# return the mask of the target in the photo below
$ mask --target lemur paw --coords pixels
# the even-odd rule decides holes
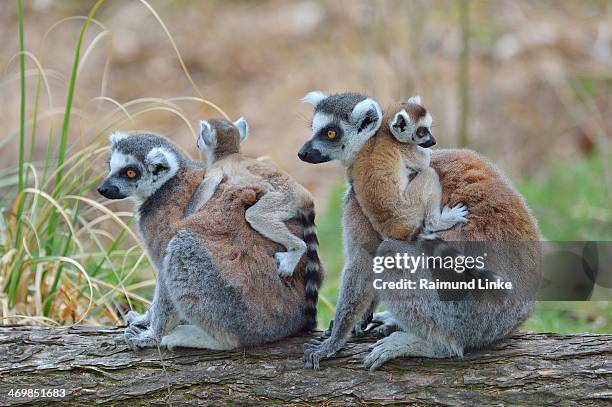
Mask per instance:
[[[125,317],[125,323],[129,326],[133,325],[145,328],[149,326],[149,322],[147,313],[141,314],[134,311],[129,311]]]
[[[291,277],[295,269],[301,258],[295,251],[288,251],[286,252],[277,252],[274,256],[276,260],[278,267],[277,271],[280,277]]]
[[[379,338],[383,338],[388,336],[397,331],[401,331],[401,328],[395,319],[391,315],[387,310],[383,312],[375,313],[372,320],[372,324],[379,325],[375,330],[376,334]]]
[[[460,203],[451,208],[445,205],[441,211],[440,216],[437,222],[426,227],[428,232],[434,232],[446,230],[452,228],[455,224],[460,223],[467,223],[468,221],[469,212],[467,207],[464,203]]]
[[[372,371],[376,370],[388,361],[406,355],[409,346],[406,342],[406,338],[409,336],[403,332],[396,332],[388,336],[381,339],[370,347],[371,352],[364,358],[364,367]]]
[[[137,351],[141,350],[145,348],[150,348],[157,347],[158,342],[150,329],[142,329],[135,325],[131,325],[126,328],[124,333],[124,337],[128,345],[133,351]]]
[[[467,223],[468,219],[469,212],[467,206],[463,203],[459,203],[451,208],[445,206],[442,210],[441,214],[441,218],[446,218],[449,222],[452,221],[455,223],[460,222]]]
[[[334,355],[340,347],[335,345],[330,337],[322,342],[315,340],[310,340],[304,344],[304,353],[302,360],[305,368],[319,370],[320,366],[320,360],[328,358]]]

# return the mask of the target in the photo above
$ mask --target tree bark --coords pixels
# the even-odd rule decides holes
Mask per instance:
[[[308,337],[297,337],[258,348],[232,351],[182,350],[172,351],[153,349],[137,353],[130,351],[123,341],[123,328],[83,327],[48,328],[4,325],[0,330],[0,405],[46,405],[56,402],[72,405],[103,403],[123,405],[156,405],[160,404],[189,405],[209,404],[218,405],[323,404],[327,406],[375,404],[508,405],[609,405],[612,401],[612,335],[585,334],[566,336],[551,334],[519,333],[488,350],[468,354],[462,359],[437,360],[418,358],[405,358],[388,363],[374,374],[362,368],[362,361],[375,337],[352,340],[339,355],[322,363],[321,371],[304,370],[301,363],[302,345]],[[30,397],[9,397],[10,389],[65,389],[65,396],[56,398]]]

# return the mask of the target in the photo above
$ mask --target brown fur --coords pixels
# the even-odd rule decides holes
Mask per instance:
[[[437,175],[421,178],[422,172],[409,183],[405,191],[401,189],[403,178],[402,157],[410,154],[409,161],[419,159],[411,145],[399,142],[390,132],[388,123],[400,109],[408,109],[415,105],[403,102],[392,105],[387,109],[380,129],[364,146],[349,169],[348,174],[360,206],[378,233],[383,236],[403,240],[412,239],[420,230],[425,213],[422,202],[426,202],[434,184],[440,182],[442,190],[439,204],[451,207],[464,202],[469,209],[469,223],[458,224],[449,230],[438,233],[444,240],[463,240],[534,241],[540,239],[537,223],[522,196],[514,189],[509,181],[491,162],[471,150],[433,150],[431,156],[431,166]]]
[[[240,152],[240,135],[237,129],[228,122],[224,120],[219,120],[213,119],[208,121],[211,126],[217,133],[217,140],[214,155],[214,161],[218,161],[228,155],[238,153]]]
[[[293,276],[289,278],[281,280],[276,273],[276,264],[272,254],[283,249],[278,245],[263,237],[249,226],[245,219],[245,210],[254,203],[262,192],[260,187],[251,185],[233,186],[223,183],[219,186],[210,200],[194,213],[184,218],[181,218],[194,192],[201,182],[204,173],[203,169],[190,164],[175,177],[181,184],[174,187],[181,191],[172,195],[173,204],[167,202],[152,210],[144,227],[148,231],[142,235],[156,238],[147,242],[155,253],[165,253],[154,248],[165,248],[172,237],[181,229],[187,229],[196,233],[229,283],[241,291],[243,297],[262,319],[262,323],[283,324],[290,315],[301,314],[304,301],[304,261],[300,262]],[[298,222],[291,221],[287,224],[293,232],[300,236],[302,230]],[[217,322],[209,321],[211,328],[217,327]],[[162,259],[153,259],[157,262]]]
[[[434,206],[439,212],[440,188],[438,176],[429,166],[429,154],[420,149],[415,145],[398,141],[392,134],[388,125],[398,111],[404,108],[415,122],[425,115],[426,111],[422,106],[403,102],[394,105],[386,111],[377,134],[367,141],[348,170],[348,175],[360,205],[376,231],[382,236],[402,240],[411,240],[420,230],[424,220]],[[405,166],[407,162],[422,171],[413,178],[404,190],[406,173]]]
[[[467,224],[458,225],[450,230],[439,232],[439,236],[446,240],[485,240],[508,241],[536,241],[542,239],[535,219],[525,200],[513,187],[508,179],[487,159],[470,150],[446,149],[432,151],[431,164],[439,176],[442,187],[442,203],[452,207],[460,202],[466,203],[469,211],[469,220]]]

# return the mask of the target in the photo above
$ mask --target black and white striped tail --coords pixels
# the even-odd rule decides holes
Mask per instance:
[[[306,262],[304,278],[305,298],[306,330],[314,330],[317,326],[317,305],[319,288],[322,282],[323,274],[320,260],[318,254],[318,239],[316,234],[315,217],[315,213],[313,207],[300,212],[300,216],[303,227],[303,239],[307,246],[306,257]]]

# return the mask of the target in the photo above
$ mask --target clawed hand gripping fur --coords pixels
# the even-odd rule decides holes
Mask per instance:
[[[251,228],[245,219],[245,212],[266,192],[258,185],[219,185],[208,201],[195,212],[191,201],[205,174],[206,168],[202,163],[186,159],[174,145],[159,135],[115,133],[111,138],[110,172],[98,189],[101,194],[110,199],[132,198],[135,202],[140,232],[144,244],[158,272],[154,298],[150,308],[143,316],[131,311],[127,316],[126,342],[134,349],[156,346],[225,349],[255,345],[279,339],[313,327],[312,304],[317,302],[305,285],[306,273],[316,274],[311,280],[317,288],[321,280],[321,271],[316,255],[316,263],[301,261],[292,277],[282,280],[278,276],[273,255],[280,250],[279,245],[267,239]],[[298,221],[292,220],[287,223],[293,233],[301,234],[305,227]]]
[[[437,358],[463,355],[464,350],[484,347],[512,332],[528,315],[534,302],[526,298],[490,297],[489,293],[475,293],[469,301],[442,301],[434,291],[375,290],[372,284],[372,256],[386,256],[408,250],[405,241],[388,239],[381,243],[381,236],[411,237],[415,228],[399,228],[396,236],[394,211],[376,213],[376,208],[368,215],[360,203],[372,197],[360,196],[354,185],[354,164],[360,162],[362,174],[368,174],[368,165],[380,167],[381,162],[398,168],[399,155],[395,142],[388,142],[388,151],[380,150],[381,157],[388,153],[386,161],[361,160],[361,154],[370,155],[377,145],[386,139],[390,129],[381,126],[384,122],[380,107],[374,100],[355,93],[347,93],[328,96],[320,92],[311,92],[303,99],[315,107],[312,123],[312,135],[297,155],[304,161],[314,164],[339,159],[347,170],[348,189],[344,200],[343,223],[345,262],[342,274],[336,313],[330,336],[324,342],[312,341],[304,345],[304,362],[306,367],[319,369],[320,360],[331,356],[344,346],[354,326],[362,327],[380,302],[388,314],[377,316],[392,334],[377,342],[364,362],[367,368],[376,369],[389,360],[403,356],[416,356]],[[469,223],[436,233],[444,241],[534,241],[533,245],[518,253],[510,262],[500,259],[496,273],[508,281],[520,281],[526,286],[539,283],[538,248],[539,232],[535,220],[521,195],[516,192],[502,173],[486,159],[469,150],[436,150],[431,153],[431,166],[437,175],[442,186],[441,202],[452,208],[463,202],[469,209]],[[388,186],[378,192],[379,196],[398,196],[397,184],[388,184],[388,171],[370,171],[360,191]],[[395,118],[399,110],[394,111],[389,123],[396,124],[400,134],[405,126]],[[420,115],[410,115],[411,106],[401,103],[413,123]],[[421,191],[413,179],[407,187],[417,194]],[[417,204],[428,201],[423,197],[416,200]],[[411,256],[422,255],[416,248]],[[399,325],[400,331],[391,328]]]

